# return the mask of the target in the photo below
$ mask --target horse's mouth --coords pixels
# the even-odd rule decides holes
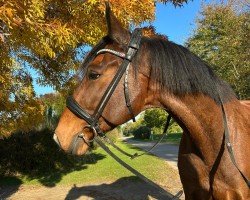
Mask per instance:
[[[73,138],[73,139],[69,147],[67,148],[63,148],[63,147],[60,142],[56,134],[53,135],[53,140],[55,141],[57,145],[67,153],[73,155],[75,155],[79,156],[83,155],[88,151],[89,147],[82,139],[77,137],[78,138]]]

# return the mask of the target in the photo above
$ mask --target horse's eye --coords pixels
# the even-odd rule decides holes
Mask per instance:
[[[94,80],[99,78],[100,76],[101,75],[95,72],[89,72],[88,77],[90,80]]]

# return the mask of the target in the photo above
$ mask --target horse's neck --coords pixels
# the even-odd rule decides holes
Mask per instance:
[[[172,113],[176,120],[182,127],[186,132],[190,134],[191,140],[200,152],[199,152],[205,159],[208,165],[212,165],[217,154],[220,148],[222,143],[224,130],[221,106],[216,104],[212,99],[203,95],[187,95],[184,97],[166,96],[162,98],[162,105],[168,110]]]

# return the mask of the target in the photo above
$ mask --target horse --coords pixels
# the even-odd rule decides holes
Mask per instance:
[[[250,177],[250,148],[249,144],[250,138],[250,112],[249,101],[240,102],[228,84],[216,76],[208,64],[184,47],[169,41],[165,38],[156,35],[152,37],[141,36],[137,33],[132,33],[126,28],[121,23],[115,16],[107,4],[106,9],[106,16],[108,33],[90,52],[81,66],[82,76],[80,83],[74,91],[72,96],[67,101],[67,106],[62,114],[54,135],[54,139],[64,151],[78,155],[85,154],[94,138],[126,122],[146,109],[155,107],[164,109],[176,120],[183,130],[183,135],[180,142],[178,160],[178,168],[186,199],[217,199],[221,200],[244,199],[250,199],[250,191],[245,179]],[[227,148],[226,144],[231,145],[234,158]]]

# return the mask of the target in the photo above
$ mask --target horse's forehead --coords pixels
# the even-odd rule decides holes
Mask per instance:
[[[92,62],[91,63],[92,66],[97,66],[103,61],[105,56],[103,55],[105,54],[101,54],[97,56],[96,56]]]
[[[109,62],[111,60],[117,59],[117,56],[113,55],[109,53],[104,53],[106,54],[100,54],[96,56],[93,60],[90,65],[93,67],[95,66],[99,66],[101,62],[102,63]],[[122,48],[115,44],[109,44],[105,46],[105,49],[109,49],[114,50],[119,52],[123,52]]]

